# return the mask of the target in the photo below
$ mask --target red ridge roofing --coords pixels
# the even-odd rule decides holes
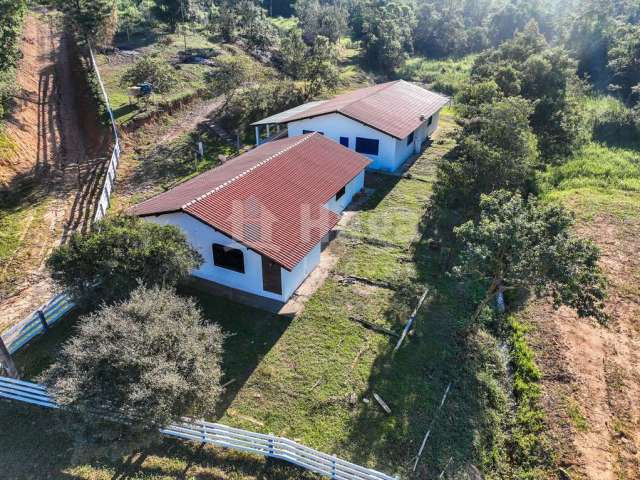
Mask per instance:
[[[360,89],[337,96],[300,112],[294,113],[284,119],[283,123],[300,120],[331,113],[339,113],[399,139],[405,138],[414,131],[428,118],[436,113],[449,102],[449,98],[430,91],[403,80],[398,80]]]
[[[339,191],[371,162],[366,158],[316,133],[267,143],[151,199],[134,206],[131,213],[142,216],[182,211],[198,219],[291,270],[305,257],[336,224],[341,217],[323,206]]]

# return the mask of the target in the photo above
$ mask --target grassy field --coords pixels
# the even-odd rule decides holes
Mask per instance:
[[[220,420],[227,424],[286,436],[308,445],[390,473],[409,474],[414,457],[428,428],[433,429],[415,478],[438,474],[452,458],[448,471],[460,475],[470,463],[499,472],[505,461],[502,435],[508,411],[507,359],[496,338],[481,330],[469,334],[466,324],[470,307],[459,301],[456,284],[442,274],[441,256],[421,241],[420,226],[430,192],[434,165],[452,148],[452,117],[444,115],[440,139],[412,166],[413,179],[379,175],[368,181],[378,190],[339,242],[342,258],[335,272],[307,304],[304,312],[293,321],[187,290],[199,299],[208,319],[218,321],[229,334],[224,361],[225,382],[234,379],[220,404]],[[0,431],[12,430],[12,439],[2,436],[0,459],[14,478],[29,478],[29,472],[45,472],[49,478],[111,479],[133,459],[83,461],[74,460],[68,439],[55,432],[46,413],[5,404],[0,410]],[[303,478],[299,471],[241,455],[167,442],[133,464],[131,478]],[[72,322],[66,322],[16,357],[27,378],[32,378],[55,358],[57,348],[72,331]],[[368,330],[349,318],[358,317],[399,332],[424,289],[430,291],[412,333],[398,353],[392,353],[396,338]],[[374,400],[373,393],[380,395],[393,411],[388,416]],[[56,455],[37,454],[46,444],[57,444]],[[437,407],[448,384],[452,391],[441,412]],[[373,282],[349,281],[351,275],[367,277]],[[279,474],[264,474],[270,468],[279,468]],[[26,469],[24,458],[34,459]]]
[[[438,60],[421,57],[413,57],[407,60],[404,65],[399,68],[397,72],[397,76],[406,80],[425,83],[430,88],[438,92],[448,95],[455,95],[461,87],[468,83],[471,69],[476,56],[474,55],[470,55],[460,58],[451,58]]]

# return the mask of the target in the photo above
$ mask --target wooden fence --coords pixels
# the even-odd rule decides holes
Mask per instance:
[[[159,430],[164,435],[184,440],[199,442],[283,460],[307,470],[329,478],[340,480],[396,480],[395,478],[380,472],[357,465],[327,454],[312,449],[291,440],[282,437],[252,432],[215,423],[186,419],[182,422],[174,424]],[[60,408],[41,385],[0,376],[0,397],[52,409]]]

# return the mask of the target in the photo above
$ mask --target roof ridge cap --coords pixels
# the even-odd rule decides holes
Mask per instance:
[[[190,206],[207,197],[245,176],[260,167],[264,165],[276,157],[301,144],[316,134],[314,131],[312,134],[304,136],[303,138],[275,153],[232,178],[214,188],[182,205],[180,208],[185,209]]]

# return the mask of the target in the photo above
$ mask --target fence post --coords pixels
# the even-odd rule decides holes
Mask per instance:
[[[207,436],[206,429],[204,423],[201,422],[200,425],[201,428],[202,442],[203,445],[206,444]]]
[[[0,336],[0,362],[3,368],[6,372],[8,376],[15,379],[19,379],[19,375],[17,369],[9,351],[5,345],[3,340]]]
[[[44,313],[40,308],[37,312],[38,317],[42,325],[44,332],[46,332],[49,328],[48,323],[47,325],[46,318]]]
[[[337,477],[337,469],[336,458],[336,454],[333,455],[332,464],[332,479],[336,479]]]
[[[273,457],[274,453],[274,445],[273,434],[269,434],[268,445],[268,455],[271,457]]]

